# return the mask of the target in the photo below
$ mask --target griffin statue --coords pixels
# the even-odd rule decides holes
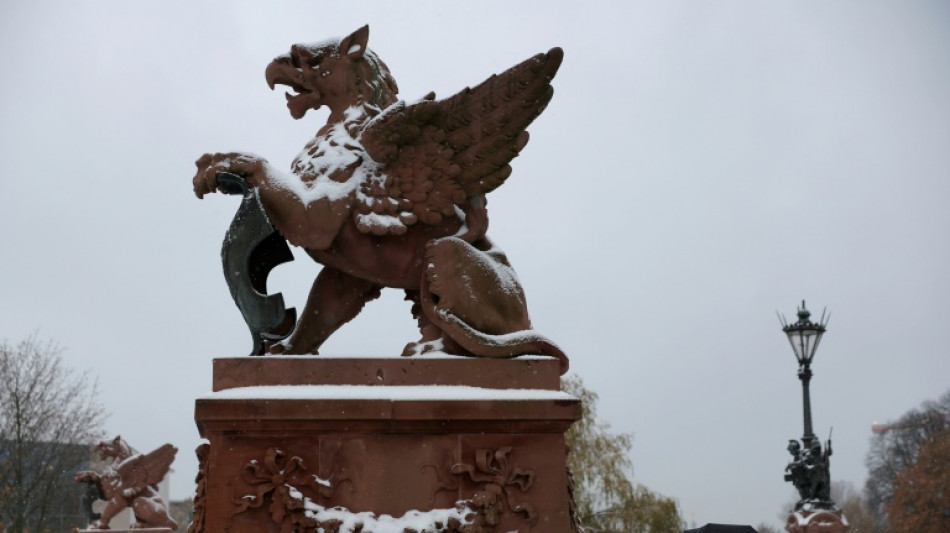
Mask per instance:
[[[94,487],[100,499],[107,502],[98,519],[89,526],[89,530],[108,530],[111,519],[126,508],[131,508],[135,518],[134,529],[147,528],[168,528],[174,531],[179,525],[169,516],[167,508],[157,491],[157,486],[166,475],[178,449],[170,444],[166,444],[147,454],[134,454],[129,446],[119,435],[113,439],[100,441],[95,448],[102,461],[112,460],[101,473],[86,471],[78,472],[75,477],[77,482],[90,484]]]
[[[272,320],[253,326],[251,306],[229,278],[233,294],[252,330],[257,353],[316,354],[322,343],[386,287],[404,289],[422,336],[405,347],[403,356],[437,350],[452,354],[498,358],[537,353],[558,358],[566,372],[568,358],[553,342],[532,329],[522,288],[504,253],[487,236],[486,194],[499,187],[511,174],[510,162],[528,143],[527,127],[544,109],[554,93],[550,83],[562,60],[559,47],[535,56],[480,84],[438,101],[432,93],[412,104],[397,100],[397,85],[385,64],[367,46],[369,29],[366,25],[345,38],[314,44],[297,44],[266,66],[266,80],[272,90],[277,83],[293,89],[285,95],[291,116],[300,120],[310,109],[329,108],[329,119],[291,164],[291,173],[280,172],[261,157],[246,153],[212,153],[199,157],[193,184],[197,197],[216,191],[245,194],[245,203],[261,211],[275,234],[251,241],[270,243],[265,252],[253,251],[225,276],[238,276],[246,269],[257,293],[266,293],[264,282],[268,269],[291,258],[284,241],[303,248],[323,269],[318,273],[299,321],[280,304]],[[225,244],[239,239],[240,222],[247,218],[239,211]]]

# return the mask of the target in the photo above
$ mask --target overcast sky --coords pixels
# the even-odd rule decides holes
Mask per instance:
[[[0,149],[4,206],[0,213],[0,336],[15,342],[33,333],[60,341],[70,366],[98,375],[110,434],[120,433],[142,451],[170,441],[180,448],[172,485],[172,498],[191,497],[196,466],[193,400],[210,389],[212,358],[246,354],[249,337],[220,272],[220,242],[239,202],[216,194],[199,202],[190,190],[195,159],[206,151],[254,151],[284,169],[326,118],[313,112],[300,122],[290,119],[282,94],[268,90],[262,74],[267,63],[294,43],[340,37],[369,22],[370,45],[391,68],[406,100],[433,90],[442,98],[554,45],[566,50],[552,102],[538,121],[508,183],[490,195],[491,236],[503,247],[523,280],[535,327],[555,339],[572,358],[572,370],[600,395],[599,413],[617,431],[635,434],[632,457],[638,482],[677,499],[690,523],[780,524],[779,514],[795,493],[782,479],[787,439],[801,437],[801,393],[794,359],[774,312],[791,318],[803,297],[815,313],[827,306],[833,317],[815,360],[812,390],[815,430],[823,439],[834,426],[833,478],[863,485],[871,422],[891,419],[950,388],[947,336],[950,315],[950,4],[943,2],[508,2],[259,2],[4,2],[0,8]],[[394,356],[417,334],[401,292],[389,291],[324,345],[323,353]],[[299,309],[318,266],[299,254],[298,260],[273,271],[270,287]]]

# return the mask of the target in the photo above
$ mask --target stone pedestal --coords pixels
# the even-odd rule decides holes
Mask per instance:
[[[495,360],[452,357],[390,358],[267,357],[215,359],[213,392],[196,401],[196,424],[210,444],[198,450],[201,461],[195,523],[208,533],[307,531],[318,527],[341,533],[384,528],[372,524],[404,525],[406,529],[443,531],[572,533],[563,432],[580,416],[579,400],[559,391],[559,363],[545,357]]]
[[[846,518],[839,509],[815,509],[813,510],[803,510],[792,512],[788,517],[785,528],[790,533],[845,533],[850,527]]]

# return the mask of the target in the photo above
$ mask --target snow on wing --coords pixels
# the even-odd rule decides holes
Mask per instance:
[[[560,48],[554,48],[546,54],[539,54],[472,88],[467,88],[443,101],[424,100],[408,106],[399,101],[367,125],[359,140],[368,155],[386,169],[379,179],[364,182],[362,200],[355,213],[358,223],[368,217],[394,217],[407,226],[420,221],[432,225],[440,223],[443,217],[454,213],[454,206],[463,204],[466,198],[486,194],[501,185],[511,173],[510,161],[523,149],[528,139],[526,128],[543,110],[554,94],[550,84],[564,56]],[[365,224],[357,224],[366,232],[370,231]]]
[[[177,448],[170,444],[166,444],[149,453],[136,455],[125,460],[116,467],[125,488],[135,487],[156,486],[165,476],[177,453]]]

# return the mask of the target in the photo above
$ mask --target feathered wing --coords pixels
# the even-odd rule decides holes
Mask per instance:
[[[407,227],[419,221],[433,225],[455,212],[455,205],[463,205],[467,198],[485,194],[500,186],[511,173],[510,161],[523,149],[528,139],[526,128],[542,112],[553,95],[551,83],[564,55],[559,47],[544,54],[539,54],[472,88],[467,88],[449,98],[437,101],[429,99],[410,105],[398,102],[373,120],[362,133],[359,140],[369,156],[383,167],[383,172],[364,182],[354,216],[361,231],[380,235],[404,233]]]
[[[148,486],[156,486],[165,476],[177,453],[177,448],[170,444],[166,444],[147,454],[141,454],[130,457],[119,464],[116,468],[125,489],[135,487],[140,490]]]

